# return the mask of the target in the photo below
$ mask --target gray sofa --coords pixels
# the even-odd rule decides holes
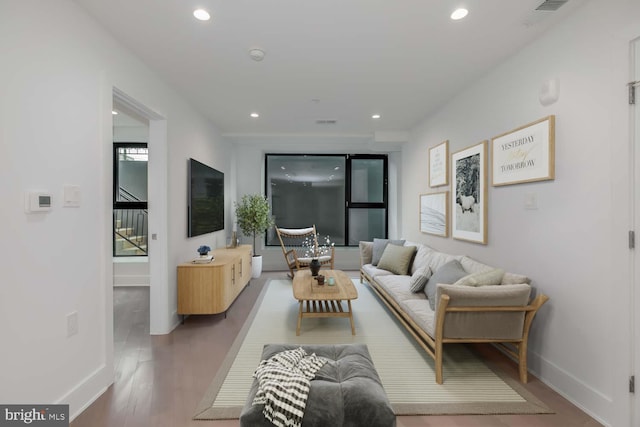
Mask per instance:
[[[443,384],[442,361],[443,344],[450,343],[489,342],[498,344],[518,362],[520,382],[527,383],[527,343],[530,326],[537,311],[549,298],[541,293],[531,300],[532,289],[528,278],[522,275],[506,272],[481,263],[465,256],[442,253],[426,245],[404,241],[389,243],[377,238],[375,242],[360,242],[361,282],[365,280],[424,349],[435,360],[436,383]],[[419,281],[421,276],[429,276],[423,291],[410,290]]]

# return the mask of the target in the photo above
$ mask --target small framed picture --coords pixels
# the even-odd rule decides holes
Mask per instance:
[[[436,193],[424,194],[420,194],[420,232],[443,237],[448,237],[449,233],[449,217],[448,213],[449,199],[449,191]]]
[[[452,224],[452,238],[483,244],[487,244],[487,140],[457,152],[452,155]]]
[[[434,187],[446,185],[448,184],[449,167],[449,151],[448,140],[447,140],[429,149],[429,186]]]
[[[555,169],[555,116],[551,115],[498,136],[492,138],[492,186],[499,186],[554,179]]]

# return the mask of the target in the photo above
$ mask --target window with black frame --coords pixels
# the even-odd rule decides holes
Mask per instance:
[[[322,237],[329,236],[331,242],[337,246],[356,246],[360,240],[370,240],[375,237],[387,237],[387,155],[360,155],[326,154],[309,155],[293,154],[266,154],[266,193],[271,205],[274,219],[277,226],[283,228],[305,228],[315,224],[317,231]],[[267,233],[267,245],[280,245],[277,236],[272,233]]]
[[[113,221],[114,229],[113,256],[144,256],[148,255],[147,239],[148,235],[147,187],[148,181],[148,149],[146,143],[114,143],[114,150]]]

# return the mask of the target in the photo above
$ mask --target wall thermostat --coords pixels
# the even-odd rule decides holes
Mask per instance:
[[[36,212],[47,212],[51,210],[52,202],[52,197],[50,193],[42,192],[28,192],[25,197],[25,209],[27,213]]]
[[[557,79],[553,78],[543,83],[539,91],[539,101],[541,105],[546,106],[550,105],[554,103],[558,100],[559,96],[559,87]]]

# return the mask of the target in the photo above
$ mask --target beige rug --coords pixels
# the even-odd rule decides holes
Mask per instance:
[[[193,419],[235,419],[239,417],[253,380],[252,374],[259,362],[263,346],[268,343],[323,344],[363,343],[367,345],[386,392],[397,415],[462,414],[519,414],[552,413],[547,406],[522,387],[520,383],[491,369],[463,345],[447,345],[444,358],[444,385],[435,384],[434,362],[417,344],[367,286],[354,279],[359,295],[353,303],[356,336],[351,336],[349,319],[303,319],[300,337],[295,335],[298,307],[297,301],[293,299],[290,280],[271,280],[266,285],[216,377],[198,406]]]

